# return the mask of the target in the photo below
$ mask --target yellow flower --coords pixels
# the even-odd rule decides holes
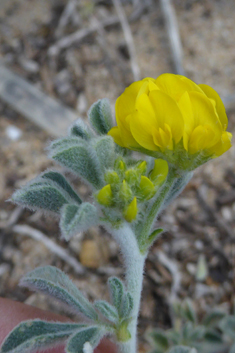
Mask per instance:
[[[197,85],[192,81],[184,76],[171,74],[163,74],[156,79],[148,78],[132,83],[117,100],[116,105],[116,114],[117,126],[112,128],[109,133],[118,145],[134,150],[140,151],[155,157],[160,157],[167,160],[171,163],[178,164],[181,169],[191,169],[211,158],[218,157],[230,148],[232,135],[226,131],[228,122],[224,106],[221,99],[214,89],[206,85],[202,84]]]

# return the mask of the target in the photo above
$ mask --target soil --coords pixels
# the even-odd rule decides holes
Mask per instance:
[[[229,312],[235,299],[235,146],[224,155],[197,169],[191,181],[183,192],[160,217],[159,224],[168,231],[152,247],[146,266],[139,327],[141,347],[141,352],[147,352],[149,348],[144,333],[154,327],[168,328],[171,324],[170,303],[173,293],[178,299],[191,298],[199,315],[218,305]],[[47,157],[45,149],[53,137],[14,111],[11,107],[0,101],[0,232],[0,295],[6,297],[60,313],[61,307],[41,294],[35,294],[18,286],[19,279],[27,272],[38,266],[45,265],[56,265],[70,275],[77,285],[91,300],[103,298],[108,299],[106,284],[108,273],[122,275],[121,260],[118,247],[103,229],[91,229],[88,234],[79,234],[68,244],[60,238],[57,220],[38,212],[20,211],[12,204],[7,201],[15,190],[53,164]],[[0,0],[0,61],[50,96],[57,99],[74,110],[86,120],[86,109],[99,98],[109,97],[114,110],[115,100],[125,87],[133,81],[128,51],[120,26],[112,26],[105,30],[104,47],[100,44],[99,36],[94,34],[60,52],[56,58],[48,56],[48,50],[56,41],[56,30],[67,1],[57,0]],[[205,1],[187,0],[174,0],[173,4],[176,10],[183,47],[183,64],[187,76],[196,82],[211,85],[223,97],[233,94],[235,89],[235,77],[234,68],[235,60],[234,37],[235,9],[234,0],[209,0]],[[155,77],[164,72],[173,72],[171,53],[159,1],[145,1],[149,4],[137,21],[131,23],[141,77]],[[79,29],[90,27],[94,18],[101,22],[109,16],[115,15],[115,10],[109,1],[96,1],[80,0],[77,5],[77,10],[62,31],[60,38]],[[87,268],[84,275],[76,275],[69,265],[56,256],[42,244],[25,235],[16,234],[8,222],[15,214],[14,224],[26,224],[41,231],[79,260]],[[229,109],[229,131],[235,133],[235,109]],[[174,294],[175,277],[168,264],[172,264],[181,280]],[[133,12],[133,5],[131,1],[122,1],[127,16]],[[84,197],[89,194],[87,187],[77,182],[77,186]],[[15,140],[9,132],[9,127],[18,128],[19,135]],[[167,261],[160,261],[159,252],[163,252]],[[199,270],[203,265],[204,275]]]

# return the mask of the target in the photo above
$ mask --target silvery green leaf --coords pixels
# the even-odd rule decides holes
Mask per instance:
[[[213,327],[217,326],[220,321],[224,318],[226,314],[223,312],[218,310],[214,310],[205,316],[202,322],[202,324],[208,327]]]
[[[121,311],[121,308],[123,299],[124,291],[125,293],[124,286],[121,280],[116,277],[110,277],[108,281],[110,295],[112,304],[116,307],[120,315]]]
[[[63,237],[68,240],[75,234],[86,230],[92,226],[96,225],[98,222],[98,215],[96,207],[88,202],[85,202],[80,205],[67,204],[63,207],[61,211],[60,228],[62,232]]]
[[[114,323],[117,323],[119,316],[116,308],[112,305],[106,301],[100,300],[98,301],[96,301],[94,305],[99,312],[108,320]]]
[[[91,319],[96,320],[98,316],[93,306],[84,296],[77,288],[67,275],[66,275],[60,270],[55,267],[49,266],[39,267],[25,275],[21,280],[20,283],[21,286],[27,287],[36,291],[45,293],[55,298],[65,304],[69,307],[74,311],[83,315]]]
[[[57,172],[53,171],[45,171],[41,176],[41,178],[48,180],[52,180],[53,181],[57,184],[63,189],[67,192],[72,199],[79,204],[83,203],[82,202],[82,201],[75,191],[73,189],[69,183],[63,175]]]
[[[80,118],[76,120],[70,128],[69,130],[69,134],[72,136],[78,137],[86,140],[90,140],[94,135],[93,133],[86,123]]]
[[[1,348],[1,353],[32,353],[39,349],[44,349],[49,347],[53,347],[60,343],[64,341],[76,331],[84,327],[85,325],[78,324],[72,323],[61,323],[47,322],[40,320],[29,320],[31,321],[22,322],[16,327],[11,332],[6,338]]]
[[[161,351],[164,352],[169,348],[169,343],[167,335],[164,331],[159,329],[159,330],[154,331],[149,334],[149,338],[150,336],[152,343],[153,341],[154,346],[156,349]]]
[[[81,177],[83,180],[88,182],[98,189],[103,186],[103,181],[99,163],[96,156],[94,151],[89,145],[87,141],[77,139],[78,141],[76,144],[67,146],[64,148],[60,147],[59,149],[52,150],[49,156],[62,165]]]
[[[211,343],[211,344],[215,343],[213,344],[218,344],[223,342],[223,339],[221,333],[214,329],[208,329],[205,333],[204,337],[206,341]]]
[[[220,325],[219,325],[222,331],[227,335],[233,340],[235,341],[235,316],[233,315],[229,315],[225,317],[224,317],[220,323]]]
[[[205,327],[203,326],[197,326],[191,331],[190,336],[189,338],[191,342],[198,342],[204,338],[205,332]]]
[[[188,342],[191,335],[193,331],[193,326],[192,322],[186,322],[182,329],[182,334],[183,340],[184,342]]]
[[[181,339],[181,333],[172,329],[171,329],[167,331],[167,335],[168,337],[173,343],[174,344],[176,345],[180,343]]]
[[[103,136],[94,140],[92,145],[95,150],[101,166],[103,173],[106,169],[110,168],[113,168],[115,159],[115,147],[113,139],[111,136]]]
[[[66,149],[72,146],[74,146],[80,143],[81,141],[81,139],[77,137],[73,136],[69,136],[71,137],[60,138],[53,141],[52,142],[49,146],[48,149],[50,152],[51,153],[56,150],[58,151]]]
[[[121,309],[120,312],[120,317],[123,318],[129,318],[133,309],[134,303],[133,298],[130,294],[129,292],[125,292],[123,296]]]
[[[193,323],[196,323],[197,319],[196,313],[194,309],[191,301],[187,299],[187,300],[184,301],[182,308],[184,316],[184,317]]]
[[[92,326],[90,327],[84,328],[75,333],[68,341],[67,343],[66,350],[67,353],[92,353],[94,348],[98,345],[100,341],[103,337],[105,333],[105,331],[100,328],[96,326]]]
[[[62,206],[71,201],[70,197],[60,188],[57,187],[50,183],[37,182],[35,185],[31,184],[32,185],[27,185],[21,189],[17,190],[12,196],[12,201],[22,206],[27,207],[33,210],[41,209],[51,211],[57,213],[59,212]]]
[[[173,347],[170,351],[169,349],[169,353],[197,353],[197,350],[195,348],[183,346],[177,346]]]
[[[94,129],[98,134],[107,134],[110,129],[111,129],[113,125],[113,121],[112,116],[110,104],[108,99],[103,99],[99,100],[93,104],[88,112],[89,121]]]

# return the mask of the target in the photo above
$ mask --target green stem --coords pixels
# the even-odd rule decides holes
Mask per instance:
[[[168,196],[171,189],[175,182],[177,177],[178,177],[177,172],[175,168],[171,167],[169,171],[167,181],[163,187],[160,194],[157,198],[154,203],[151,203],[146,212],[146,217],[143,223],[143,227],[142,228],[143,230],[139,240],[141,252],[145,252],[146,250],[146,244],[148,244],[147,240],[149,236],[153,226],[155,220],[162,209],[164,205],[164,202]]]
[[[131,335],[131,339],[125,342],[118,342],[119,353],[136,353],[137,345],[137,334],[136,336],[141,294],[142,288],[143,274],[145,259],[147,254],[142,254],[139,249],[139,246],[134,233],[128,223],[124,223],[119,229],[108,228],[109,231],[113,236],[119,245],[124,258],[125,266],[125,272],[126,288],[130,293],[133,297],[134,305],[132,313],[132,319],[128,327],[128,329]]]

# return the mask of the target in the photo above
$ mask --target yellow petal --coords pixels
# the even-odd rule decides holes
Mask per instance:
[[[141,95],[136,99],[136,102],[135,107],[137,111],[140,111],[145,113],[148,120],[149,121],[153,119],[155,120],[155,113],[153,107],[147,94],[145,93]]]
[[[140,146],[134,138],[130,130],[130,124],[134,118],[133,114],[135,113],[131,114],[125,118],[125,121],[120,120],[118,125],[120,132],[121,139],[123,143],[124,146],[128,148],[136,148],[140,147]]]
[[[228,119],[226,113],[224,105],[218,93],[211,87],[207,85],[203,84],[199,84],[199,86],[203,91],[206,95],[208,97],[214,100],[215,101],[216,109],[217,112],[222,125],[223,130],[225,131],[227,128],[228,123]]]
[[[208,150],[210,152],[208,153],[214,154],[214,157],[217,157],[221,155],[231,148],[232,144],[231,143],[232,138],[232,134],[228,132],[224,131],[226,132],[223,132],[220,140],[217,144]]]
[[[112,128],[111,129],[108,133],[108,135],[112,136],[116,144],[117,144],[122,147],[125,147],[125,145],[122,140],[121,135],[120,129],[116,126]]]
[[[169,170],[168,164],[165,160],[161,159],[156,159],[154,163],[154,167],[149,176],[152,181],[153,181],[155,185],[161,185],[165,180],[168,174],[168,170]]]
[[[161,75],[155,80],[156,84],[162,91],[171,96],[174,100],[178,101],[183,94],[187,91],[195,91],[203,93],[203,92],[199,86],[195,83],[189,79],[183,76],[166,73]]]
[[[148,117],[144,114],[141,112],[136,112],[133,114],[133,118],[130,123],[130,127],[133,138],[137,141],[137,143],[146,149],[153,151],[157,151],[158,147],[154,144],[152,134],[153,125],[148,122]]]
[[[105,206],[109,206],[111,205],[113,200],[113,196],[110,183],[109,185],[104,186],[99,192],[97,196],[97,201],[101,204]]]
[[[137,203],[137,199],[135,196],[134,198],[130,204],[128,206],[124,213],[124,218],[125,216],[126,221],[131,222],[136,219],[136,217],[138,212]]]
[[[192,105],[188,92],[185,92],[181,97],[178,103],[178,105],[181,111],[184,121],[184,128],[183,141],[184,147],[188,152],[188,144],[189,136],[192,132],[194,128],[194,118]]]
[[[212,130],[210,126],[202,126],[200,125],[195,128],[190,137],[189,144],[189,153],[193,154],[202,150],[207,149],[209,148],[215,144],[215,134],[213,130]]]
[[[124,119],[125,118],[135,110],[135,101],[139,91],[144,82],[141,81],[137,81],[133,83],[128,87],[125,90],[117,100],[116,102],[115,109],[116,113],[117,125],[119,125],[119,121]]]
[[[161,127],[164,131],[165,124],[168,124],[172,132],[173,140],[177,143],[180,141],[183,135],[183,130],[184,124],[183,117],[179,108],[177,104],[171,97],[164,93],[160,91],[151,91],[149,95],[150,100],[154,108],[156,118],[158,127]]]
[[[221,135],[222,131],[222,127],[214,108],[214,107],[210,99],[203,94],[196,92],[189,92],[189,96],[191,101],[193,111],[194,119],[194,129],[198,126],[203,126],[207,125],[211,127],[215,134],[215,138],[219,139]]]

